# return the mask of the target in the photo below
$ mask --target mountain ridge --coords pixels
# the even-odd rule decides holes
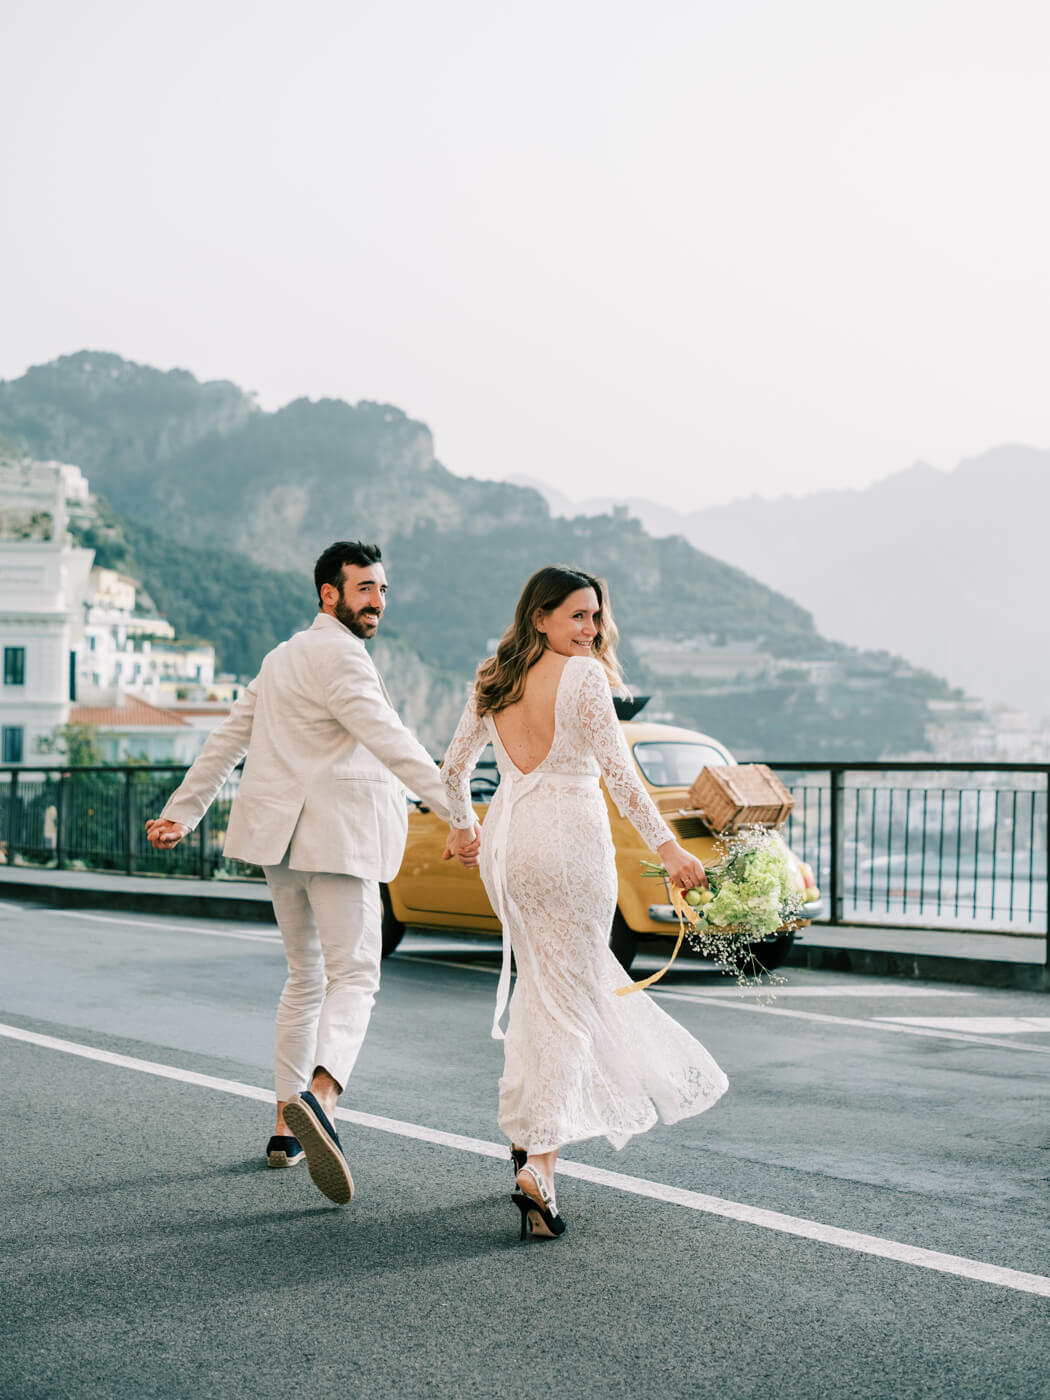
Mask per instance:
[[[1035,601],[1050,589],[1050,567],[1041,524],[1050,506],[1050,452],[1020,444],[1005,444],[965,458],[949,472],[919,462],[867,486],[770,499],[751,497],[683,514],[649,501],[629,506],[650,531],[681,533],[695,545],[793,598],[812,613],[818,631],[852,646],[895,651],[917,666],[928,667],[983,699],[1016,705],[1037,717],[1050,711],[1050,666],[1034,643],[1039,628]]]
[[[687,722],[714,731],[744,754],[761,744],[815,755],[868,757],[923,749],[930,698],[953,695],[946,683],[884,654],[861,657],[820,635],[808,610],[738,566],[692,546],[683,536],[657,540],[625,513],[557,519],[535,489],[456,476],[435,459],[430,429],[392,405],[299,399],[270,414],[225,380],[200,386],[187,371],[157,371],[84,351],[0,385],[0,435],[21,439],[36,456],[54,459],[79,445],[79,466],[140,539],[147,586],[160,600],[164,593],[148,577],[151,564],[178,579],[182,602],[170,592],[164,606],[206,624],[209,609],[221,608],[226,650],[237,642],[237,558],[298,579],[334,534],[380,539],[392,574],[390,622],[431,671],[468,680],[490,641],[505,629],[522,582],[540,563],[561,559],[609,578],[634,682]],[[661,638],[695,658],[697,675],[632,648],[631,635],[648,644]],[[747,675],[737,674],[734,648],[743,641],[760,660]],[[182,567],[170,550],[196,551],[194,567]],[[265,628],[257,628],[250,655],[263,644]]]

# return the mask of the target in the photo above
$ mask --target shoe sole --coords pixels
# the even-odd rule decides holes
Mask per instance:
[[[529,1210],[528,1215],[530,1233],[534,1239],[557,1239],[562,1237],[549,1230],[538,1210]]]
[[[304,1151],[290,1158],[285,1152],[276,1151],[268,1154],[267,1159],[267,1166],[271,1168],[289,1168],[303,1163],[306,1159]]]
[[[285,1120],[304,1149],[308,1170],[313,1183],[328,1199],[337,1204],[348,1204],[353,1197],[354,1187],[352,1176],[345,1159],[309,1106],[301,1101],[295,1100],[286,1105],[284,1112]]]

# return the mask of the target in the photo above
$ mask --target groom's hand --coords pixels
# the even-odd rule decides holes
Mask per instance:
[[[162,818],[147,821],[145,827],[147,838],[154,848],[160,850],[171,850],[189,833],[189,826]]]
[[[442,855],[442,860],[448,860],[454,857],[466,868],[476,868],[479,862],[480,836],[480,828],[476,822],[473,829],[463,829],[451,828]]]

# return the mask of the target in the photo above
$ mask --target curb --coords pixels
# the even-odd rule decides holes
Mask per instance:
[[[927,953],[795,943],[785,965],[882,977],[950,982],[1017,990],[1050,991],[1050,968],[1040,964],[953,956]]]
[[[252,898],[239,895],[189,894],[179,892],[122,890],[118,887],[98,889],[69,886],[48,886],[0,880],[0,896],[60,908],[87,908],[201,917],[277,924],[268,892],[261,898]]]

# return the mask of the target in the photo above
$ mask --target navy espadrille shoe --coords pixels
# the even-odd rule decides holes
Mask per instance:
[[[338,1136],[316,1097],[308,1089],[288,1102],[284,1109],[284,1119],[293,1129],[305,1152],[308,1168],[312,1181],[327,1198],[337,1204],[347,1204],[352,1198],[354,1189],[353,1180]]]
[[[269,1140],[266,1150],[267,1165],[271,1168],[285,1168],[297,1165],[306,1160],[305,1153],[301,1144],[295,1137],[284,1135],[274,1135]]]

